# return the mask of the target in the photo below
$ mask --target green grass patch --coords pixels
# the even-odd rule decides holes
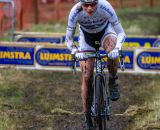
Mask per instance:
[[[7,114],[3,113],[0,111],[0,130],[16,130],[16,125],[13,119],[10,118]]]
[[[54,23],[40,24],[34,25],[30,31],[30,29],[24,30],[24,31],[28,32],[26,31],[33,32],[43,32],[58,33],[65,33],[66,31],[66,24],[68,23],[64,22],[52,22]]]
[[[159,35],[160,33],[160,22],[159,24],[160,18],[160,9],[158,8],[152,8],[154,9],[147,8],[127,9],[128,8],[121,10],[116,11],[118,12],[118,15],[126,33],[130,35]]]
[[[158,8],[152,8],[154,9],[146,8],[137,8],[132,9],[124,8],[125,9],[121,9],[117,10],[117,14],[122,24],[127,35],[159,35],[160,33],[160,23],[159,25],[160,17],[160,9]],[[23,31],[40,32],[51,32],[64,33],[66,32],[67,22],[67,18],[66,21],[62,22],[49,22],[46,24],[41,24],[35,25],[30,29],[25,30]],[[76,33],[78,33],[78,25],[77,28]]]
[[[153,130],[160,129],[160,123],[159,125],[160,119],[160,90],[159,85],[160,87],[159,75],[153,76],[154,75],[150,76],[149,81],[147,78],[146,82],[146,86],[145,84],[141,84],[137,90],[138,91],[134,91],[133,94],[135,97],[135,101],[140,101],[140,104],[133,104],[125,111],[124,115],[133,117],[132,118],[133,120],[132,126],[131,124],[126,130],[132,129],[133,130]]]

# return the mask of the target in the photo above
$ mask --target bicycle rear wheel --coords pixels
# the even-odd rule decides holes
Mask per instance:
[[[102,75],[96,75],[95,78],[94,86],[95,84],[94,88],[94,92],[95,108],[95,112],[97,116],[96,117],[96,122],[98,126],[98,129],[101,130],[106,130],[106,120],[105,116],[102,115],[104,111],[104,90],[105,92],[104,87],[104,79]]]

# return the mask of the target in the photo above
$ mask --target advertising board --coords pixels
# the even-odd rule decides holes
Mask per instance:
[[[23,68],[25,65],[25,69],[31,69],[29,68],[36,69],[53,70],[58,71],[56,70],[63,71],[71,71],[72,61],[72,57],[69,50],[67,49],[65,45],[61,45],[41,44],[43,43],[36,44],[20,43],[22,44],[16,43],[1,43],[0,41],[0,66],[2,67],[9,66],[13,67],[15,66],[18,68]],[[136,73],[160,73],[160,48],[148,48],[150,49],[144,48],[123,48],[124,61],[126,70],[125,71],[125,72]],[[107,67],[107,58],[103,63],[104,66]],[[100,53],[105,53],[104,49],[100,50]],[[79,64],[77,61],[77,65],[79,68]]]
[[[60,44],[60,43],[65,44],[65,34],[57,33],[43,33],[27,32],[29,33],[25,32],[26,33],[22,32],[18,32],[14,34],[14,37],[15,41],[20,42],[46,42]],[[127,37],[123,45],[123,47],[144,47],[148,48],[153,47],[160,47],[160,37],[158,36],[131,36]],[[78,42],[78,36],[75,36],[74,38],[74,42]]]

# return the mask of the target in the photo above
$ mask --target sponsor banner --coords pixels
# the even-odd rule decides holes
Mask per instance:
[[[71,63],[72,58],[69,50],[64,45],[60,45],[42,44],[43,43],[29,45],[31,44],[27,43],[12,43],[8,44],[4,43],[0,43],[0,66],[8,66],[21,68],[30,69],[39,69],[50,70],[71,71],[72,61]],[[125,72],[138,73],[160,73],[160,49],[158,48],[146,49],[148,48],[131,48],[129,49],[127,48],[123,50],[123,51],[125,66],[126,69]],[[107,66],[107,58],[105,58],[103,64],[106,68]],[[106,52],[104,50],[100,50],[101,54]],[[79,68],[79,64],[77,61],[77,65]]]
[[[34,52],[34,47],[28,47],[12,46],[0,45],[0,65],[20,65],[25,66],[23,65],[27,66],[25,65],[29,66],[33,66],[34,64],[34,56],[35,50]]]
[[[156,71],[160,71],[160,50],[156,49],[152,50],[144,50],[146,51],[141,50],[138,52],[137,53],[136,61],[137,65],[137,67],[141,70],[151,71],[150,70],[154,71],[152,70]]]
[[[19,38],[18,41],[19,42],[44,42],[55,43],[60,44],[61,42],[61,38],[56,37],[58,38],[44,37],[45,38],[41,37],[42,38],[38,37],[21,37],[23,38]]]
[[[14,37],[14,41],[19,42],[32,42],[33,43],[38,42],[53,43],[59,44],[62,43],[62,38],[58,36],[54,37],[56,36],[47,36],[49,37],[40,36],[42,37],[38,36],[28,36],[18,35]]]
[[[59,44],[62,43],[63,36],[65,36],[65,34],[61,33],[42,33],[38,32],[40,33],[34,32],[15,32],[14,35],[14,41],[19,42],[35,42],[33,43],[38,42],[42,42],[51,43],[55,43]]]
[[[27,32],[15,31],[14,33],[14,37],[18,36],[19,35],[27,37],[32,37],[30,36],[39,37],[37,36],[42,37],[49,37],[47,36],[51,37],[55,36],[56,37],[61,36],[65,36],[65,34],[63,33],[53,33],[39,32]]]
[[[75,44],[76,42],[77,44],[79,39],[78,36],[75,36],[73,40],[74,40]],[[66,35],[62,36],[62,44],[66,43],[65,42],[65,36]]]
[[[70,54],[70,51],[68,49],[62,48],[47,48],[41,47],[43,48],[40,48],[37,50],[35,55],[36,63],[40,65],[41,66],[47,67],[54,66],[61,66],[66,67],[71,66],[72,63],[71,62],[72,58]]]
[[[148,36],[149,37],[127,37],[124,44],[123,43],[123,47],[144,47],[148,48],[153,47],[160,47],[160,38],[156,37],[152,37]]]
[[[124,57],[125,68],[128,69],[134,70],[135,69],[134,66],[134,50],[124,50],[122,53]]]
[[[14,34],[15,41],[20,42],[44,42],[55,43],[60,44],[60,43],[64,44],[65,42],[65,34],[57,33],[38,33],[30,32],[26,33],[22,32],[18,32]],[[132,37],[127,37],[123,45],[123,47],[144,47],[148,48],[153,47],[160,47],[160,37],[156,36],[158,37],[148,36],[149,37],[140,36],[134,37],[136,36]],[[75,36],[74,39],[75,42],[78,42],[78,36]]]
[[[67,48],[46,48],[42,47],[42,48],[37,49],[35,56],[36,63],[40,66],[43,67],[60,66],[67,67],[71,67],[72,65],[72,61],[71,63],[72,58],[70,52]],[[123,51],[125,65],[126,69],[134,69],[133,61],[134,59],[134,51],[124,50],[126,51]],[[107,67],[107,59],[108,58],[104,59],[103,65],[106,67]],[[103,55],[105,52],[104,50],[100,50],[100,51]],[[79,63],[77,61],[77,67],[79,67]]]

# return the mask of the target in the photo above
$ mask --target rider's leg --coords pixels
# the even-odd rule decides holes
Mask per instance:
[[[118,62],[119,64],[118,58],[112,59],[108,58],[108,65],[109,77],[109,81],[110,97],[112,101],[114,101],[118,100],[120,96],[119,92],[118,87],[119,86],[117,82],[118,77],[117,73],[118,67]],[[104,39],[102,44],[104,49],[105,49],[106,52],[108,52],[112,51],[115,47],[117,39],[115,36],[106,36]]]
[[[93,73],[94,61],[93,59],[89,59],[85,61],[80,61],[80,66],[82,74],[82,81],[81,92],[82,102],[83,112],[87,112],[90,111],[90,107],[89,109],[90,106],[88,105],[89,99],[90,99],[88,95],[90,95],[91,88],[89,88],[93,85],[89,85],[93,82],[91,82]],[[94,48],[88,45],[85,39],[85,37],[82,30],[81,29],[80,27],[79,30],[79,39],[78,43],[79,41],[78,49],[79,51],[86,52],[89,50],[90,51],[94,50]]]
[[[109,77],[112,77],[113,78],[117,76],[118,64],[119,62],[118,58],[112,59],[108,58],[108,65],[107,65],[109,73]]]
[[[93,94],[92,96],[93,91],[92,93],[93,90],[92,85],[93,76],[94,66],[94,59],[89,59],[85,61],[80,61],[80,65],[82,73],[82,84],[81,89],[82,103],[84,115],[84,124],[83,124],[85,129],[89,129],[93,126],[90,113],[91,109],[92,101]]]
[[[84,129],[88,129],[89,127],[89,129],[93,126],[91,118],[91,112],[90,114],[91,110],[92,101],[93,95],[92,97],[93,92],[92,83],[93,79],[94,63],[94,59],[89,59],[85,61],[80,61],[80,65],[82,73],[82,87],[81,85],[82,92],[81,90],[82,102],[84,115],[84,119],[83,126],[84,124]],[[89,45],[86,41],[87,35],[86,37],[80,27],[79,30],[79,39],[78,50],[82,52],[95,52],[96,50],[95,48]],[[89,40],[88,38],[87,42]]]
[[[80,61],[80,65],[82,73],[82,81],[81,92],[82,100],[83,112],[89,112],[90,110],[91,104],[92,94],[91,96],[92,92],[92,83],[93,77],[94,63],[94,59],[89,59],[85,61]]]

